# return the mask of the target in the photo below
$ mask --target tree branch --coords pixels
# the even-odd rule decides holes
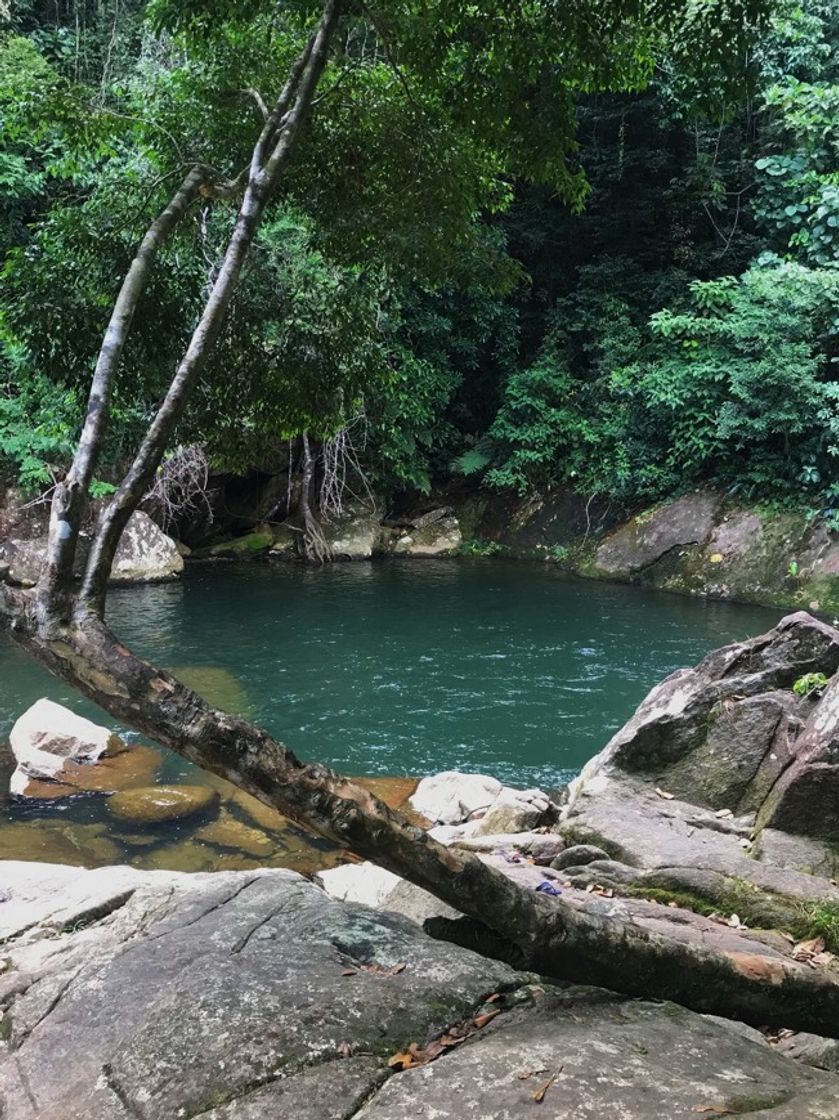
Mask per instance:
[[[39,597],[45,608],[57,608],[59,599],[64,596],[71,582],[78,535],[88,505],[88,490],[100,453],[108,422],[111,391],[137,304],[146,286],[150,272],[158,253],[204,182],[205,171],[194,167],[185,177],[167,206],[149,226],[119,291],[99,353],[91,384],[85,420],[73,462],[65,480],[56,487],[52,503],[46,564],[39,583]]]

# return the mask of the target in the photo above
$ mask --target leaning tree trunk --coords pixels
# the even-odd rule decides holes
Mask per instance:
[[[86,423],[71,471],[54,499],[46,570],[32,593],[0,585],[0,617],[23,648],[109,713],[208,770],[226,778],[307,827],[406,878],[483,923],[519,948],[523,963],[552,976],[603,985],[631,994],[673,999],[698,1010],[737,1017],[753,1023],[786,1026],[839,1037],[839,981],[799,963],[730,952],[715,952],[644,931],[633,924],[579,911],[561,899],[545,899],[518,886],[474,856],[445,848],[362,788],[322,766],[305,764],[258,727],[210,706],[171,675],[135,657],[104,624],[103,617],[108,575],[123,528],[146,492],[218,335],[263,210],[278,182],[323,70],[342,0],[325,0],[321,21],[291,71],[254,147],[238,218],[218,275],[185,355],[127,473],[97,526],[79,591],[72,583],[73,558],[87,503],[87,489],[101,451],[113,382],[131,317],[159,246],[188,207],[195,192],[229,192],[230,184],[206,186],[198,171],[189,175],[144,239],[120,293],[92,384]],[[304,452],[311,467],[311,450],[304,439]]]

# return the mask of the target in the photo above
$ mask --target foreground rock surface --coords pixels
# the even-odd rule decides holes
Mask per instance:
[[[345,1120],[350,1117],[509,1118],[533,1116],[536,1092],[549,1081],[539,1114],[557,1120],[618,1116],[625,1120],[695,1117],[702,1108],[789,1120],[826,1120],[837,1115],[839,1077],[780,1056],[763,1043],[672,1005],[628,1000],[600,990],[539,984],[502,963],[430,938],[406,919],[334,902],[304,878],[286,870],[190,875],[139,872],[123,867],[88,872],[42,865],[0,863],[0,924],[6,967],[0,979],[3,1032],[0,1047],[0,1114],[7,1120],[167,1120],[182,1116],[212,1120],[273,1120],[282,1115],[308,1120]],[[468,1037],[433,1063],[395,1074],[387,1059],[413,1042],[420,1047],[460,1023]],[[473,1021],[481,1009],[499,1011],[481,1030]]]

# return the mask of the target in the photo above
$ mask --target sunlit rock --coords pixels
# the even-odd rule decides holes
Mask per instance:
[[[108,800],[108,811],[118,820],[135,824],[156,824],[185,819],[207,811],[217,803],[218,795],[215,790],[206,786],[185,785],[146,787],[125,790],[115,794]]]
[[[410,800],[411,806],[431,822],[443,824],[459,824],[478,811],[487,810],[503,788],[502,783],[491,776],[470,774],[454,771],[447,771],[422,779]]]
[[[134,511],[122,535],[114,560],[111,573],[111,581],[118,583],[141,582],[155,582],[174,578],[183,570],[184,562],[175,542],[163,532],[149,516],[141,511]]]
[[[125,748],[122,740],[111,731],[46,698],[42,698],[30,707],[15,723],[10,734],[10,744],[17,766],[10,783],[10,791],[16,795],[22,794],[32,779],[61,780],[60,776],[68,762],[95,762],[107,754],[113,754]]]

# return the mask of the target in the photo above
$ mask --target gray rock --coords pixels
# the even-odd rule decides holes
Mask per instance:
[[[607,853],[597,846],[585,844],[577,844],[567,848],[550,863],[554,869],[560,870],[570,867],[582,866],[592,862],[610,859]]]
[[[158,582],[174,578],[183,571],[184,561],[175,542],[163,532],[149,516],[142,511],[134,511],[124,531],[114,559],[110,579],[116,583]]]
[[[704,542],[712,532],[716,513],[722,500],[719,495],[704,491],[689,494],[638,516],[605,539],[597,550],[596,565],[603,573],[612,575],[633,573],[643,570],[677,547]]]
[[[20,930],[3,947],[12,971],[29,977],[9,999],[4,1021],[6,1044],[0,1051],[0,1115],[17,1120],[124,1120],[165,1120],[208,1113],[217,1118],[275,1116],[277,1108],[313,1118],[348,1115],[348,1103],[368,1096],[388,1073],[386,1057],[413,1040],[420,1043],[474,1012],[488,993],[523,982],[508,966],[429,938],[405,919],[335,902],[299,875],[278,870],[190,875],[106,869],[63,876],[57,869],[31,863],[26,890],[27,919],[78,910],[55,896],[79,881],[100,906],[64,935],[38,924]],[[119,871],[119,892],[108,890]],[[45,897],[37,901],[39,880]]]
[[[111,579],[112,583],[155,582],[174,578],[182,572],[184,561],[175,542],[164,533],[145,512],[134,511],[123,534],[112,566]],[[10,582],[24,586],[32,586],[37,582],[46,559],[47,535],[43,535],[29,539],[9,539],[2,543],[2,561],[8,568],[7,578]],[[75,575],[81,575],[89,544],[86,537],[81,535],[75,565]]]
[[[472,836],[487,836],[528,831],[555,820],[558,814],[556,809],[545,794],[539,790],[528,790],[522,791],[506,787],[501,790],[471,833]]]
[[[47,541],[46,536],[29,540],[8,539],[2,545],[2,558],[6,573],[5,579],[11,583],[26,587],[34,586],[37,582],[46,559]]]
[[[826,1073],[794,1066],[767,1047],[676,1006],[624,1000],[599,990],[572,987],[565,991],[547,990],[535,1003],[498,1017],[484,1030],[435,1063],[404,1072],[388,1080],[357,1114],[358,1120],[462,1120],[467,1116],[516,1120],[536,1113],[545,1120],[601,1120],[606,1117],[637,1120],[694,1120],[703,1107],[747,1114],[784,1104],[796,1120],[820,1120],[832,1114],[823,1109],[828,1100],[834,1117],[839,1080]],[[547,1085],[542,1102],[536,1106],[532,1094]]]
[[[324,535],[333,554],[337,559],[354,560],[370,559],[378,547],[380,532],[380,524],[379,515],[373,510],[365,509],[351,511],[344,517],[333,522],[323,521],[322,528]]]
[[[694,668],[679,670],[651,691],[631,719],[571,785],[561,828],[569,843],[594,843],[622,862],[641,868],[691,867],[745,879],[764,890],[800,900],[837,898],[828,881],[834,875],[839,849],[839,676],[830,683],[820,698],[800,698],[791,689],[797,678],[818,671],[831,678],[839,665],[839,631],[802,612],[788,616],[765,635],[715,651]],[[783,840],[787,833],[801,836],[801,843]],[[803,871],[818,873],[809,883]]]
[[[439,516],[430,521],[431,514],[424,515],[412,529],[395,537],[390,545],[394,554],[419,558],[429,558],[455,555],[462,544],[462,534],[458,520],[452,516],[446,516],[445,511]]]
[[[807,1065],[839,1074],[839,1040],[826,1038],[805,1032],[795,1032],[782,1035],[774,1045],[777,1052]]]

